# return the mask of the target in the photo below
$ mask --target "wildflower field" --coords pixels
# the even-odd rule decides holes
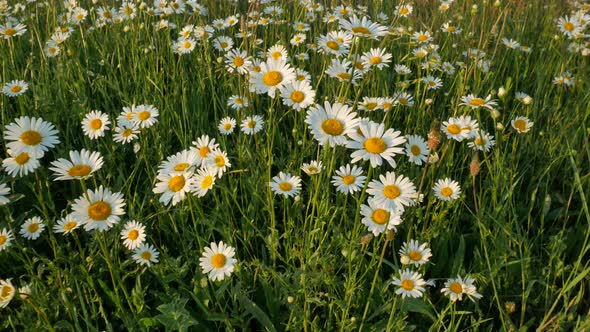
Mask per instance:
[[[0,166],[0,329],[20,331],[232,331],[585,331],[590,329],[590,69],[590,3],[555,0],[412,0],[362,1],[262,0],[240,1],[0,0],[1,111]]]

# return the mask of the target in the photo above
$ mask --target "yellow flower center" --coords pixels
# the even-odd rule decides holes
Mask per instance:
[[[32,146],[37,145],[42,141],[42,137],[39,132],[32,130],[26,130],[28,131],[24,131],[21,135],[21,140],[24,144]]]
[[[416,56],[419,58],[425,57],[427,53],[423,51],[420,51],[416,53]]]
[[[376,65],[381,63],[382,61],[383,60],[379,57],[377,56],[370,58],[370,62],[372,65]]]
[[[321,126],[322,130],[327,134],[332,136],[336,136],[341,135],[344,130],[344,128],[342,124],[339,120],[335,119],[328,119],[324,121],[323,122]]]
[[[425,35],[419,35],[417,38],[418,41],[423,42],[427,40],[429,38]]]
[[[400,98],[398,99],[399,103],[403,105],[407,105],[408,103],[408,99],[401,97],[403,98]]]
[[[453,194],[453,190],[452,189],[448,187],[445,187],[441,189],[441,195],[445,197],[449,197]]]
[[[131,136],[132,132],[132,129],[128,128],[124,130],[123,129],[122,135],[123,137],[127,137]]]
[[[220,253],[218,253],[214,255],[211,260],[211,264],[216,268],[219,269],[225,266],[226,262],[226,256]]]
[[[280,72],[276,71],[268,71],[263,77],[263,82],[268,86],[275,86],[279,84],[282,80],[283,78]]]
[[[412,145],[410,149],[411,153],[415,156],[417,156],[421,155],[421,151],[420,147],[416,145]]]
[[[128,239],[132,241],[134,241],[139,237],[139,233],[138,230],[132,229],[134,230],[129,231],[128,235]]]
[[[183,189],[185,185],[186,181],[183,175],[173,176],[169,181],[168,187],[172,192],[177,192]]]
[[[272,57],[276,60],[278,60],[280,57],[281,59],[282,53],[278,51],[276,51],[272,53]]]
[[[18,85],[15,85],[10,88],[11,92],[16,93],[20,92],[22,89],[22,87]]]
[[[205,177],[204,177],[201,184],[202,189],[206,189],[210,187],[212,187],[211,186],[213,182],[213,177],[209,175]]]
[[[305,80],[305,76],[303,75],[297,75],[297,79],[298,81],[302,81]]]
[[[4,33],[4,34],[8,36],[12,36],[16,34],[17,31],[15,29],[11,28],[7,28]]]
[[[450,284],[449,288],[453,293],[460,294],[463,292],[463,288],[461,284],[457,282],[454,282]]]
[[[216,156],[215,159],[215,163],[217,167],[221,167],[225,166],[225,158],[224,160],[223,156]]]
[[[174,168],[175,171],[181,172],[188,168],[190,165],[187,163],[178,163]]]
[[[102,126],[102,121],[99,119],[93,119],[90,123],[90,128],[95,131],[100,129]]]
[[[514,122],[514,127],[518,129],[518,131],[522,132],[526,131],[526,122],[524,120],[520,119]]]
[[[68,174],[73,177],[82,177],[88,175],[92,170],[92,168],[87,165],[86,165],[80,164],[82,165],[76,165],[72,167],[68,170]]]
[[[206,157],[210,152],[210,150],[208,146],[202,146],[199,150],[199,154],[201,157],[202,158],[206,158]]]
[[[233,62],[236,67],[240,67],[244,65],[244,59],[240,57],[235,57],[233,61]]]
[[[451,32],[455,32],[456,30],[457,29],[453,26],[448,26],[447,29],[447,31]]]
[[[109,11],[105,11],[103,14],[103,17],[107,19],[111,19],[112,17],[111,13]]]
[[[0,246],[4,245],[7,241],[7,236],[3,235],[0,235]]]
[[[90,205],[88,209],[88,213],[89,217],[95,221],[101,221],[106,219],[110,216],[111,212],[111,205],[103,201],[99,201]]]
[[[349,185],[353,184],[355,181],[355,177],[352,175],[347,175],[343,177],[342,180],[344,184]]]
[[[334,50],[338,51],[339,49],[340,48],[338,43],[333,41],[328,41],[327,43],[326,41],[326,46],[333,50]]]
[[[482,146],[486,144],[486,143],[485,139],[480,138],[476,138],[474,142],[475,142],[476,145]]]
[[[336,76],[344,80],[348,80],[352,77],[351,76],[349,73],[345,72],[340,72],[342,73],[338,73]]]
[[[78,222],[72,221],[70,221],[65,224],[64,224],[63,228],[65,231],[69,231],[76,227],[77,223]]]
[[[374,223],[381,225],[386,224],[389,219],[389,212],[383,209],[375,209],[372,214],[371,217]]]
[[[221,42],[220,45],[222,49],[224,49],[228,47],[228,43],[226,42]]]
[[[400,196],[401,193],[399,189],[396,185],[388,185],[384,187],[383,192],[384,196],[385,196],[389,199],[394,199]]]
[[[223,127],[226,131],[231,129],[231,123],[225,123]]]
[[[364,66],[362,62],[360,61],[356,61],[355,64],[356,69],[361,70],[365,69],[364,68]]]
[[[28,154],[29,153],[23,152],[14,158],[15,162],[19,165],[23,165],[27,163],[30,159],[30,158]]]
[[[383,140],[381,138],[377,137],[373,137],[368,139],[364,142],[364,147],[367,152],[374,154],[380,154],[384,152],[387,148],[387,146]]]
[[[384,110],[387,110],[391,108],[392,104],[390,103],[383,103],[382,108],[383,106]]]
[[[470,101],[469,102],[470,105],[477,106],[481,106],[485,104],[485,100],[481,98],[475,98]]]
[[[402,7],[401,9],[400,7],[399,14],[402,15],[406,15],[410,12],[409,11],[406,7]]]
[[[411,280],[406,279],[408,280],[403,280],[401,284],[402,288],[409,291],[414,289],[414,282]]]
[[[146,261],[151,259],[152,255],[149,251],[145,251],[141,253],[141,258]]]
[[[411,251],[408,256],[413,261],[420,261],[422,258],[422,254],[418,251],[414,251],[416,250],[412,251]]]
[[[451,124],[447,126],[447,128],[448,132],[454,135],[456,135],[460,133],[461,132],[461,128],[456,124]]]
[[[290,191],[292,189],[292,185],[288,182],[283,182],[279,184],[279,188],[283,191]]]
[[[256,125],[256,121],[252,120],[247,123],[247,127],[251,129],[255,127]]]
[[[367,109],[372,110],[376,108],[378,104],[373,102],[371,102],[367,104],[366,107]]]
[[[37,223],[33,223],[29,225],[27,230],[28,230],[29,234],[30,232],[31,234],[36,232],[39,228],[39,224]]]
[[[304,100],[305,96],[301,91],[294,91],[291,95],[290,97],[293,102],[298,103],[302,102]]]
[[[344,8],[340,10],[340,14],[344,15],[348,14],[348,10]]]
[[[2,288],[1,293],[1,298],[3,299],[9,296],[10,294],[13,290],[13,288],[8,285],[4,285]]]
[[[434,87],[436,85],[435,81],[428,81],[428,85],[432,87]]]
[[[356,26],[358,27],[353,27],[352,30],[353,33],[369,35],[372,33],[365,27],[361,26]]]
[[[127,16],[129,16],[133,14],[133,8],[129,6],[127,6],[124,11]]]
[[[150,112],[146,111],[141,111],[137,116],[139,120],[144,121],[150,118],[151,115]]]
[[[565,22],[564,25],[564,29],[569,32],[573,31],[575,26],[574,25],[573,23],[569,22]]]
[[[185,41],[184,44],[184,48],[186,49],[190,49],[192,47],[192,43],[189,41]]]

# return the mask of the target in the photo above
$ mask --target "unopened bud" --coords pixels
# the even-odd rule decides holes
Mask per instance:
[[[437,149],[440,143],[441,139],[440,128],[439,130],[438,124],[437,126],[431,129],[428,135],[428,139],[427,143],[430,150],[430,151],[435,152]]]
[[[369,244],[373,237],[372,233],[369,233],[361,238],[361,245],[365,246],[365,245]]]
[[[498,94],[497,94],[499,98],[503,98],[506,94],[506,91],[504,87],[500,87],[498,91]]]
[[[288,296],[287,298],[287,302],[290,304],[294,303],[294,298],[292,296]]]
[[[391,241],[393,240],[395,235],[395,231],[392,229],[390,230],[388,230],[386,236],[386,241]]]
[[[475,153],[470,164],[470,173],[472,177],[476,177],[480,170],[479,162],[479,158],[477,153]]]
[[[491,109],[491,114],[490,114],[493,119],[495,119],[499,118],[501,114],[500,113],[498,110],[494,109],[492,111]]]
[[[507,314],[511,314],[515,312],[516,306],[517,305],[513,302],[506,302],[505,305],[505,309]]]
[[[499,121],[496,125],[496,129],[499,131],[503,131],[504,129],[504,125],[500,122]]]

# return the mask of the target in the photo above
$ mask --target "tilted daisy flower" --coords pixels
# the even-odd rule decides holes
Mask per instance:
[[[25,25],[17,21],[17,22],[14,23],[9,21],[5,24],[0,26],[0,36],[5,39],[10,39],[14,37],[23,35],[27,30]]]
[[[209,247],[206,247],[200,259],[200,266],[204,274],[208,274],[209,279],[216,281],[221,281],[230,276],[234,270],[235,265],[237,261],[234,257],[235,255],[235,249],[232,247],[227,245],[221,240],[218,244],[212,242]]]
[[[7,142],[5,146],[18,156],[23,152],[26,152],[30,158],[42,158],[45,152],[49,149],[60,143],[57,137],[58,132],[52,123],[47,122],[40,118],[29,118],[27,115],[16,119],[5,127],[4,138]]]
[[[421,136],[415,135],[409,135],[407,138],[408,140],[405,146],[406,155],[409,157],[409,161],[417,165],[421,165],[426,162],[429,152],[429,148],[425,140]]]
[[[306,81],[299,81],[295,80],[290,83],[286,85],[281,88],[281,97],[283,100],[283,104],[292,108],[298,111],[302,109],[306,108],[310,105],[314,104],[314,101],[316,93],[312,88],[312,86]]]
[[[151,105],[137,105],[134,110],[135,114],[133,117],[132,121],[141,128],[148,128],[158,122],[157,118],[159,115],[159,111],[155,106]]]
[[[429,261],[429,260],[432,255],[431,250],[425,242],[421,244],[416,240],[413,239],[408,242],[404,242],[402,246],[399,251],[400,258],[400,262],[405,265],[414,264],[415,267],[422,265]]]
[[[371,68],[375,67],[380,70],[386,67],[389,67],[389,62],[390,64],[392,56],[390,53],[386,53],[386,49],[377,48],[375,49],[371,48],[370,51],[365,52],[361,58],[363,64]]]
[[[459,125],[461,128],[461,136],[465,136],[469,138],[472,138],[476,136],[479,130],[479,124],[477,120],[476,119],[472,119],[471,116],[467,115],[461,115],[463,116],[459,116],[456,120]]]
[[[214,169],[202,168],[197,171],[197,172],[194,178],[191,189],[190,189],[192,193],[196,195],[197,197],[201,197],[205,196],[208,191],[212,188],[215,183],[217,172],[218,171]]]
[[[123,122],[118,124],[114,129],[115,134],[113,136],[113,141],[119,143],[126,144],[132,141],[138,137],[139,132],[138,127],[135,123],[131,122]]]
[[[172,48],[174,53],[181,54],[187,54],[191,53],[194,49],[197,43],[195,39],[190,37],[188,38],[180,38],[172,44]]]
[[[269,184],[273,192],[277,195],[281,194],[286,197],[295,196],[299,193],[301,185],[301,178],[297,176],[293,176],[289,173],[280,172],[277,176],[274,176]]]
[[[19,96],[25,93],[28,89],[28,84],[24,81],[17,80],[13,80],[13,81],[6,83],[3,87],[2,91],[6,96],[10,97],[14,97]]]
[[[86,136],[93,140],[104,136],[104,132],[109,129],[110,121],[108,115],[99,111],[91,111],[90,113],[86,114],[85,118],[81,121],[83,131]]]
[[[379,181],[373,179],[368,185],[367,193],[375,198],[376,203],[377,203],[395,211],[404,211],[405,206],[411,206],[415,204],[415,200],[417,197],[416,188],[409,178],[402,175],[396,176],[394,172],[388,172],[384,175],[379,175]]]
[[[441,130],[449,139],[453,139],[459,142],[463,141],[471,136],[471,131],[462,130],[464,123],[458,119],[451,117],[448,121],[444,121],[441,126]]]
[[[518,116],[511,121],[511,126],[515,129],[517,133],[525,133],[529,131],[533,126],[534,122],[530,121],[527,117],[519,116]]]
[[[404,298],[407,297],[418,298],[422,297],[425,290],[424,285],[425,287],[426,283],[423,279],[421,274],[417,272],[414,272],[408,269],[399,271],[399,278],[393,277],[392,284],[400,287],[396,290],[396,294],[400,295]]]
[[[319,174],[322,170],[323,166],[321,161],[312,160],[310,163],[304,163],[301,168],[307,175],[311,176]]]
[[[227,105],[230,107],[235,110],[239,110],[248,107],[249,103],[248,98],[237,95],[232,95],[228,100]]]
[[[272,60],[277,61],[281,60],[286,61],[288,61],[288,52],[286,48],[284,46],[277,44],[268,49],[267,53],[266,51],[266,56],[269,61]]]
[[[397,5],[395,8],[395,15],[402,17],[408,17],[413,11],[413,6],[408,4],[403,4],[401,5]]]
[[[372,232],[376,236],[387,230],[396,230],[396,226],[402,223],[400,214],[395,211],[377,203],[374,199],[368,199],[368,205],[364,204],[361,205],[361,215],[363,216],[362,223],[367,226],[369,232]]]
[[[443,86],[442,81],[440,78],[434,77],[429,75],[429,76],[424,77],[422,80],[423,82],[426,86],[428,90],[436,90]]]
[[[0,280],[0,308],[5,308],[10,302],[13,298],[16,292],[16,289],[11,282],[11,278],[6,280]]]
[[[446,281],[444,287],[441,291],[444,295],[448,296],[452,302],[459,300],[460,302],[465,294],[470,300],[475,301],[474,298],[477,299],[481,298],[483,296],[481,294],[477,293],[476,288],[473,283],[474,279],[468,276],[464,280],[461,276],[457,275],[457,278],[451,278]]]
[[[324,53],[338,56],[348,54],[349,48],[351,44],[353,39],[352,35],[344,31],[331,31],[324,35],[320,35],[317,41],[318,48]]]
[[[2,165],[5,170],[9,175],[13,177],[24,176],[36,170],[40,165],[39,159],[33,158],[26,152],[21,152],[19,155],[15,154],[10,150],[8,150],[9,157],[3,160]]]
[[[328,101],[324,101],[324,108],[320,105],[313,105],[308,111],[305,121],[309,126],[314,137],[321,146],[327,145],[332,146],[345,145],[347,141],[346,136],[354,132],[359,120],[356,117],[356,113],[346,105],[335,103],[332,106]]]
[[[192,179],[193,174],[190,170],[183,172],[178,172],[167,174],[160,174],[156,177],[159,181],[153,191],[155,194],[161,194],[159,201],[166,205],[172,202],[172,206],[174,206],[185,199],[187,191],[188,193],[192,185],[193,177]]]
[[[582,27],[578,19],[574,16],[566,16],[568,15],[561,17],[558,19],[558,27],[562,33],[569,37],[576,37],[582,31]]]
[[[432,41],[432,36],[431,38],[430,32],[426,31],[418,31],[420,32],[416,32],[412,35],[412,39],[416,42],[422,44]]]
[[[377,123],[369,121],[359,123],[358,131],[353,131],[347,135],[352,139],[347,142],[347,148],[356,150],[351,155],[352,163],[362,160],[370,160],[372,168],[382,165],[382,160],[386,160],[392,167],[396,168],[396,163],[393,157],[397,154],[403,154],[403,148],[398,146],[403,145],[407,140],[402,136],[400,131],[395,131],[391,128],[386,130],[383,123]]]
[[[26,220],[21,226],[20,234],[27,239],[31,240],[35,240],[38,238],[45,228],[45,225],[40,217],[35,216]]]
[[[387,34],[387,27],[381,25],[373,22],[365,16],[360,18],[355,15],[350,20],[342,19],[341,18],[340,23],[341,29],[349,32],[358,37],[362,37],[366,38],[377,39]]]
[[[498,104],[493,100],[491,99],[491,95],[488,95],[485,99],[481,98],[478,97],[473,94],[469,94],[469,95],[461,97],[461,103],[458,105],[463,105],[471,107],[472,109],[476,109],[482,107],[484,107],[490,109],[494,108]]]
[[[231,117],[224,117],[219,123],[218,128],[221,134],[224,135],[228,135],[232,133],[233,133],[237,123],[235,119]]]
[[[341,60],[336,58],[337,59],[332,59],[331,65],[326,69],[325,73],[330,77],[335,78],[339,81],[343,83],[347,83],[351,82],[353,85],[357,85],[357,80],[361,78],[362,72],[358,70],[354,70],[350,61],[345,60]]]
[[[376,111],[382,108],[381,102],[381,98],[375,97],[363,97],[363,101],[358,104],[358,109],[366,111]]]
[[[135,261],[137,263],[141,265],[145,265],[149,267],[154,263],[158,263],[159,252],[157,250],[152,244],[144,243],[134,250],[132,257]]]
[[[10,187],[9,187],[4,183],[0,183],[0,206],[4,205],[10,202],[10,201],[7,197],[10,193]]]
[[[264,121],[262,117],[258,115],[253,115],[255,116],[249,116],[244,119],[240,124],[241,130],[244,134],[249,135],[253,135],[257,133],[261,130],[264,123]]]
[[[346,165],[341,167],[334,172],[337,174],[332,177],[332,184],[337,187],[336,190],[341,193],[346,194],[352,194],[356,192],[361,190],[364,186],[367,177],[363,175],[363,169],[356,165],[352,166],[349,164]]]
[[[100,169],[103,165],[103,158],[99,152],[93,152],[83,149],[80,151],[70,151],[70,160],[61,158],[51,163],[52,167],[48,168],[56,173],[56,180],[86,179],[92,176],[92,174]]]
[[[56,233],[62,233],[65,235],[70,233],[77,229],[81,226],[80,222],[74,218],[73,214],[70,214],[65,217],[60,219],[56,222],[58,223],[53,226],[53,232]]]
[[[101,186],[94,191],[89,188],[82,196],[75,200],[72,206],[73,214],[73,218],[80,221],[83,224],[86,231],[90,231],[95,229],[99,231],[104,231],[109,229],[119,222],[121,217],[126,213],[123,209],[125,205],[123,195],[119,192],[114,193],[109,189]]]
[[[202,167],[210,168],[209,169],[216,172],[218,178],[221,178],[224,173],[231,167],[231,164],[228,157],[226,152],[220,149],[216,148],[211,152],[203,162]]]
[[[226,59],[225,61],[226,69],[231,73],[245,74],[249,73],[252,63],[251,58],[246,51],[242,51],[238,49],[234,49],[224,55]]]
[[[494,136],[484,131],[480,131],[482,132],[478,132],[473,141],[468,143],[468,146],[473,149],[476,150],[488,152],[495,144]]]
[[[221,52],[226,52],[232,49],[234,44],[233,40],[230,37],[226,36],[218,36],[213,42],[213,44],[214,48]]]
[[[177,172],[181,172],[192,171],[199,164],[199,160],[198,151],[190,149],[181,151],[171,156],[167,157],[167,160],[163,162],[158,168],[158,174],[168,174]]]
[[[193,151],[197,151],[198,153],[197,159],[196,166],[200,166],[207,157],[212,150],[216,149],[219,145],[215,142],[215,138],[211,138],[207,135],[203,135],[196,139],[198,140],[192,142],[193,147],[189,148]]]
[[[295,79],[295,70],[284,60],[273,60],[272,58],[260,64],[260,72],[256,73],[251,73],[250,82],[257,94],[263,94],[267,93],[271,98],[275,98],[275,92],[287,84]]]
[[[126,222],[124,229],[120,232],[121,238],[124,242],[125,247],[129,250],[134,250],[138,248],[146,239],[145,226],[138,222],[134,220]]]
[[[397,93],[395,99],[396,97],[397,104],[406,107],[410,107],[414,105],[414,103],[413,96],[406,92],[399,92],[400,93]]]
[[[0,232],[0,252],[1,252],[5,250],[10,246],[11,242],[14,238],[14,237],[11,231],[5,228],[3,228]]]
[[[439,179],[433,188],[436,197],[441,200],[445,201],[449,201],[454,200],[460,197],[461,191],[459,184],[455,181],[448,178],[443,179]]]

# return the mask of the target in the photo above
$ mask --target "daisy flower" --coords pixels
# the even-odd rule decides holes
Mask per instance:
[[[558,20],[558,27],[560,31],[564,34],[569,37],[576,37],[581,33],[582,29],[580,22],[573,16],[563,16],[565,17],[560,17]]]
[[[219,123],[218,128],[221,134],[223,135],[227,135],[232,134],[236,126],[236,121],[234,118],[228,117],[224,117]]]
[[[385,130],[384,124],[368,121],[359,123],[358,129],[348,134],[351,140],[347,142],[347,148],[356,150],[351,155],[352,163],[362,160],[370,160],[372,167],[376,167],[381,165],[383,160],[386,160],[392,167],[396,168],[396,163],[393,158],[397,154],[403,153],[403,148],[397,146],[404,144],[406,141],[405,137],[401,136],[401,132],[390,129]]]
[[[309,163],[304,163],[301,168],[307,175],[311,176],[319,174],[323,168],[322,162],[320,161],[313,160]]]
[[[196,140],[192,142],[193,146],[190,149],[198,152],[196,166],[200,166],[207,157],[212,150],[216,149],[219,145],[215,142],[215,138],[211,138],[207,135],[203,135]]]
[[[457,117],[457,121],[460,125],[462,133],[462,136],[467,136],[468,138],[472,138],[476,136],[479,131],[479,124],[477,120],[473,119],[469,116],[467,116],[463,115],[458,118]]]
[[[110,122],[108,115],[99,111],[92,111],[85,116],[81,123],[84,134],[93,140],[99,137],[103,137],[106,129],[108,131]]]
[[[70,214],[65,217],[58,220],[56,225],[53,226],[53,232],[56,233],[62,233],[65,235],[70,233],[81,226],[81,223],[73,217],[73,214]]]
[[[2,161],[2,166],[10,176],[15,177],[20,176],[24,176],[36,170],[40,165],[39,159],[33,158],[26,152],[22,152],[16,156],[11,150],[8,150],[9,157]]]
[[[284,59],[274,60],[270,57],[267,61],[260,64],[261,71],[256,73],[251,73],[250,83],[254,88],[257,94],[268,94],[271,98],[275,98],[275,92],[287,84],[295,79],[295,71]]]
[[[395,70],[397,74],[402,75],[406,75],[411,74],[411,70],[405,65],[401,64],[397,64],[394,66],[394,70]]]
[[[86,179],[92,176],[93,173],[100,169],[103,165],[103,159],[99,152],[93,152],[83,149],[80,151],[70,151],[70,160],[61,158],[51,163],[52,167],[48,168],[55,172],[56,180]]]
[[[241,131],[245,134],[249,135],[253,135],[257,133],[261,130],[264,123],[264,121],[262,117],[258,115],[253,115],[255,116],[249,116],[244,119],[241,123]]]
[[[460,197],[461,191],[459,184],[455,181],[448,178],[443,179],[439,179],[433,188],[436,197],[441,200],[445,201],[449,201],[454,200]]]
[[[45,152],[49,149],[60,143],[57,137],[58,132],[52,123],[47,122],[40,118],[29,118],[27,115],[19,118],[5,127],[4,136],[6,147],[11,150],[15,155],[19,155],[23,152],[27,153],[30,158],[42,158]]]
[[[341,29],[349,32],[358,37],[364,37],[374,39],[378,39],[378,38],[386,35],[388,31],[386,27],[381,25],[377,23],[373,23],[371,20],[366,17],[359,18],[355,14],[350,20],[342,19],[341,18],[340,23]]]
[[[281,88],[281,97],[283,100],[283,104],[296,110],[299,111],[302,109],[306,108],[310,105],[314,104],[314,101],[316,93],[312,88],[309,82],[305,81],[299,81],[295,80]]]
[[[515,97],[518,101],[526,105],[530,105],[532,103],[533,99],[527,94],[523,92],[516,92]]]
[[[429,75],[421,79],[426,86],[428,90],[436,90],[440,88],[443,84],[441,79]]]
[[[357,85],[357,80],[361,78],[362,72],[358,70],[353,70],[351,62],[346,60],[342,60],[335,58],[337,59],[332,59],[331,65],[326,69],[325,73],[330,77],[338,79],[339,82],[346,83],[350,82],[354,85]]]
[[[5,196],[8,196],[10,193],[10,187],[9,187],[4,183],[0,183],[0,206],[4,205],[10,202],[10,200]]]
[[[412,6],[408,4],[404,4],[400,5],[397,5],[395,8],[395,15],[402,17],[408,17],[413,11],[413,6]]]
[[[186,193],[189,192],[193,181],[192,177],[193,173],[189,170],[184,172],[178,172],[167,174],[160,174],[156,177],[159,181],[153,191],[156,194],[161,194],[159,201],[166,205],[168,205],[171,201],[173,207],[179,202],[185,199]]]
[[[370,51],[364,53],[361,58],[363,65],[370,67],[375,67],[380,70],[386,67],[390,67],[388,65],[391,61],[392,56],[390,53],[386,53],[385,49],[375,48],[377,49],[371,48]]]
[[[337,187],[336,190],[341,193],[346,194],[352,194],[356,192],[361,190],[364,186],[366,178],[363,174],[363,169],[355,165],[351,167],[350,163],[346,165],[341,167],[334,172],[337,174],[332,177],[332,184]]]
[[[488,133],[484,131],[482,131],[475,136],[473,141],[468,143],[468,146],[473,149],[476,150],[488,152],[495,144],[494,136],[493,136]]]
[[[421,136],[415,135],[409,135],[407,138],[408,140],[405,146],[406,154],[409,158],[410,162],[411,162],[417,165],[422,165],[427,159],[429,152],[429,148],[425,140]]]
[[[11,231],[6,229],[7,228],[3,228],[0,232],[0,252],[1,252],[5,250],[9,247],[11,242],[14,238],[14,237]]]
[[[0,308],[5,308],[10,302],[13,298],[16,292],[15,288],[12,284],[10,279],[6,279],[8,280],[0,280]]]
[[[212,170],[216,173],[218,178],[221,178],[223,174],[227,171],[227,169],[231,167],[231,163],[230,163],[226,152],[219,149],[214,149],[208,155],[206,159],[202,162],[202,167],[208,168]]]
[[[3,87],[2,91],[6,96],[10,97],[14,97],[19,96],[25,93],[28,89],[28,84],[24,81],[17,80],[13,80],[13,81],[6,83]]]
[[[414,105],[414,103],[413,96],[406,92],[399,92],[400,93],[397,93],[395,99],[396,97],[397,104],[407,107],[410,107]]]
[[[132,257],[138,264],[142,265],[146,265],[150,267],[152,263],[158,263],[159,253],[155,247],[147,243],[142,244],[134,250]]]
[[[192,186],[190,190],[194,194],[198,197],[204,197],[208,191],[212,188],[215,182],[217,171],[214,169],[203,168],[198,170],[196,175],[194,176]]]
[[[373,179],[368,186],[367,193],[375,198],[375,203],[376,203],[394,211],[403,211],[405,206],[411,206],[415,204],[415,200],[417,197],[416,188],[409,178],[402,175],[396,176],[394,172],[388,172],[384,175],[379,175],[379,181]]]
[[[234,258],[235,254],[235,250],[233,247],[226,245],[222,240],[218,244],[211,242],[210,247],[206,247],[200,259],[200,266],[204,274],[208,274],[209,279],[216,281],[216,280],[221,281],[230,276],[234,269],[235,263],[238,261]]]
[[[478,97],[473,94],[469,94],[469,95],[461,97],[461,103],[458,105],[463,105],[471,107],[472,109],[476,109],[480,107],[484,107],[490,109],[494,108],[498,104],[496,102],[491,99],[491,95],[488,95],[485,99],[481,98]]]
[[[113,129],[115,133],[113,136],[113,141],[122,144],[126,144],[134,140],[138,137],[139,132],[138,127],[135,123],[131,122],[123,122]]]
[[[520,44],[516,41],[512,39],[504,38],[501,39],[502,43],[507,47],[511,49],[518,49],[520,46]]]
[[[190,38],[182,38],[178,40],[174,43],[172,47],[174,52],[178,54],[187,54],[191,53],[194,49],[196,45],[196,40],[192,38],[188,37]]]
[[[423,279],[421,274],[417,272],[414,272],[408,269],[403,270],[405,271],[399,270],[400,277],[398,278],[393,277],[392,284],[400,287],[396,290],[396,294],[400,295],[404,298],[407,297],[418,298],[422,297],[425,290],[424,286],[426,283]]]
[[[306,41],[307,38],[305,34],[303,33],[296,33],[290,40],[290,44],[294,46],[298,46]]]
[[[246,51],[242,51],[238,49],[234,49],[229,52],[225,55],[226,60],[225,61],[226,67],[229,73],[237,72],[239,74],[245,74],[249,73],[252,63],[251,58]]]
[[[239,110],[248,107],[249,103],[248,102],[248,98],[237,95],[232,95],[229,99],[227,103],[228,106],[235,110]]]
[[[9,39],[14,37],[23,35],[27,30],[25,25],[17,22],[18,23],[13,24],[12,22],[8,21],[6,24],[2,25],[0,23],[0,35],[5,39]]]
[[[464,279],[460,276],[458,274],[456,279],[451,278],[446,281],[444,287],[441,291],[444,295],[449,297],[452,302],[459,300],[460,302],[465,294],[470,300],[475,301],[474,298],[478,299],[482,297],[482,295],[476,292],[476,288],[473,283],[474,279],[468,276]]]
[[[134,220],[126,222],[124,229],[120,232],[121,238],[124,242],[125,247],[129,250],[134,250],[140,246],[144,241],[146,239],[145,226],[138,222]]]
[[[364,204],[361,205],[361,215],[363,216],[362,223],[367,226],[369,232],[372,232],[376,236],[387,230],[396,230],[395,226],[401,224],[401,215],[390,209],[376,203],[374,199],[368,199],[368,205]]]
[[[112,227],[120,221],[120,217],[126,213],[123,209],[125,205],[123,196],[120,192],[114,193],[109,189],[101,186],[95,191],[88,189],[86,193],[74,201],[72,208],[73,212],[73,218],[80,221],[83,224],[86,231],[90,231],[95,229],[99,231],[105,231]]]
[[[312,106],[308,111],[305,121],[309,126],[313,136],[322,146],[327,145],[332,147],[338,145],[345,145],[347,141],[346,135],[350,135],[354,132],[359,120],[356,117],[356,113],[346,105],[335,103],[332,106],[328,101],[324,101],[324,107],[317,105]]]
[[[463,141],[471,136],[471,131],[462,130],[463,122],[455,118],[451,117],[448,121],[444,121],[441,126],[441,131],[444,132],[448,139],[453,139],[459,142]]]
[[[519,134],[528,132],[533,126],[534,122],[531,121],[526,117],[519,116],[517,117],[511,121],[511,125]]]
[[[27,239],[31,240],[35,240],[38,238],[45,228],[45,225],[40,217],[35,216],[26,220],[21,226],[20,234]]]
[[[293,176],[289,173],[279,172],[278,176],[274,176],[269,184],[273,192],[277,195],[281,194],[286,197],[295,196],[299,193],[301,185],[301,178],[297,176]]]
[[[414,40],[416,42],[420,44],[424,44],[429,42],[432,41],[432,38],[429,32],[427,31],[418,31],[420,32],[415,32],[412,37]]]
[[[412,240],[408,242],[404,242],[402,246],[399,251],[401,258],[400,260],[402,264],[407,265],[412,264],[416,267],[424,264],[429,261],[430,257],[432,256],[431,249],[427,247],[427,243],[420,244],[417,240]]]
[[[227,52],[227,51],[231,50],[234,44],[233,40],[229,37],[225,36],[218,36],[213,42],[213,44],[214,48],[221,52]]]
[[[152,105],[139,105],[135,107],[135,114],[132,120],[138,127],[143,128],[148,128],[158,122],[157,118],[159,115],[159,110]]]
[[[158,168],[158,174],[168,174],[177,172],[181,172],[192,171],[199,163],[198,151],[190,149],[192,150],[184,150],[177,153],[173,155],[168,157]]]
[[[338,56],[348,54],[349,48],[352,42],[353,36],[345,31],[331,31],[324,35],[320,35],[317,41],[318,46],[321,52]]]

